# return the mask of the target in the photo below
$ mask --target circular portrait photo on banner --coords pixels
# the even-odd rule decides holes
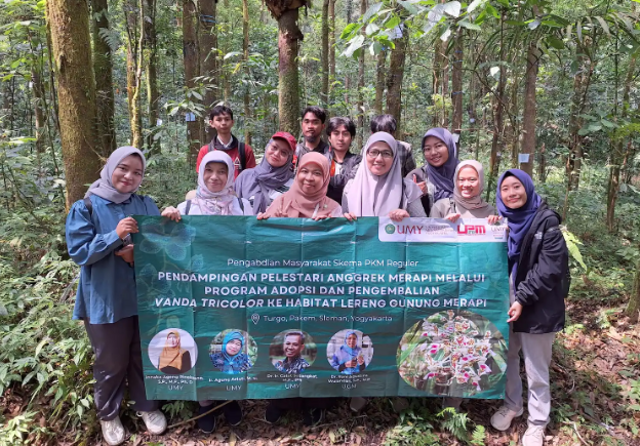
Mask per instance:
[[[345,329],[334,334],[327,345],[327,358],[331,366],[340,373],[351,375],[361,373],[367,368],[373,357],[373,345],[369,336],[358,330],[349,329]]]
[[[209,355],[212,363],[216,370],[229,374],[235,374],[247,371],[255,364],[258,354],[258,348],[254,339],[245,331],[238,329],[227,329],[217,334],[212,341],[209,350]]]
[[[506,370],[507,345],[501,333],[492,322],[480,315],[469,311],[458,311],[450,310],[434,314],[412,326],[404,335],[400,343],[397,354],[397,362],[399,374],[410,386],[430,394],[458,397],[469,397],[492,388],[500,382]]]
[[[197,349],[194,339],[189,333],[184,330],[176,328],[169,328],[159,332],[153,337],[149,346],[148,354],[152,364],[160,371],[166,374],[173,375],[178,375],[183,374],[191,370],[196,363],[197,359]]]
[[[274,338],[270,346],[269,352],[271,361],[275,368],[281,372],[286,373],[297,374],[303,372],[312,365],[316,358],[317,354],[317,347],[310,335],[308,333],[298,330],[287,330],[279,333]]]

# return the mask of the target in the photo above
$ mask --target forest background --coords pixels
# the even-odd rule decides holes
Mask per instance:
[[[557,338],[552,369],[553,410],[548,445],[637,445],[640,426],[640,182],[638,60],[640,28],[637,0],[521,0],[475,0],[470,3],[408,0],[264,0],[90,0],[3,0],[0,4],[0,338],[0,444],[94,444],[98,437],[91,393],[91,350],[82,326],[70,318],[79,268],[68,259],[64,239],[64,221],[69,204],[82,197],[107,155],[117,146],[132,145],[144,149],[150,160],[142,192],[151,195],[160,207],[177,204],[195,183],[194,154],[213,137],[204,119],[211,105],[224,102],[235,111],[235,133],[253,146],[259,157],[271,134],[280,129],[299,135],[299,113],[305,105],[324,105],[332,116],[352,116],[359,130],[351,150],[358,152],[367,138],[369,119],[386,111],[400,120],[399,138],[410,142],[421,166],[420,136],[431,126],[442,126],[460,134],[460,158],[479,158],[490,173],[486,195],[493,198],[498,171],[519,166],[533,175],[540,193],[563,215],[565,236],[570,248],[573,283],[569,299],[567,328]],[[234,430],[222,424],[212,438],[196,434],[191,420],[152,440],[143,432],[133,435],[132,444],[384,444],[388,445],[485,444],[515,445],[526,426],[523,420],[505,435],[488,429],[490,413],[500,402],[468,401],[460,414],[442,414],[438,399],[416,399],[400,414],[391,411],[388,399],[378,399],[355,417],[341,404],[322,425],[307,430],[293,416],[290,423],[273,427],[261,422],[263,402],[247,402],[247,421]],[[164,407],[173,424],[189,419],[194,404],[174,401]]]

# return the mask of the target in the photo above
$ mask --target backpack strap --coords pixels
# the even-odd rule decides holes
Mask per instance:
[[[190,210],[191,206],[192,200],[187,200],[186,202],[185,215],[189,215]]]
[[[90,218],[92,215],[92,203],[90,199],[90,197],[85,197],[83,200],[84,203],[89,213]]]
[[[241,142],[239,142],[238,148],[240,161],[241,169],[242,170],[246,169],[246,154],[245,143]]]

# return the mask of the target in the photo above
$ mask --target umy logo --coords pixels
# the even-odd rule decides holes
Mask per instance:
[[[422,234],[423,225],[395,225],[390,223],[385,226],[385,230],[387,234],[391,235],[397,232],[399,234]]]

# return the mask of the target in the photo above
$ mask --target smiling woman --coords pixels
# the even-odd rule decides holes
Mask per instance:
[[[434,218],[446,218],[454,222],[461,218],[490,218],[489,223],[495,223],[498,219],[494,207],[482,199],[482,193],[484,189],[484,172],[482,164],[473,160],[459,162],[454,174],[454,189],[452,197],[448,197],[438,200],[432,208],[430,216]]]

